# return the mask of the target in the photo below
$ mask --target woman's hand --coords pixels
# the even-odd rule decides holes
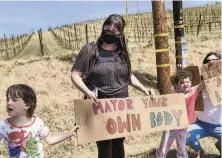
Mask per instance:
[[[210,70],[215,61],[216,60],[210,60],[208,63],[208,70]]]
[[[71,130],[71,131],[74,136],[77,132],[77,131],[80,127],[81,126],[76,126],[76,122],[75,125]]]
[[[155,95],[155,91],[152,89],[145,88],[143,91],[146,95],[151,97],[152,99],[153,95]]]
[[[86,95],[88,99],[92,99],[97,103],[98,98],[97,97],[95,93],[96,92],[90,91],[89,92],[88,91]]]

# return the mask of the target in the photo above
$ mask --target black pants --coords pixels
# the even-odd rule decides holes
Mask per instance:
[[[125,157],[124,146],[124,139],[126,138],[119,138],[115,139],[102,141],[97,141],[96,144],[97,142],[98,152],[98,158],[123,158]]]

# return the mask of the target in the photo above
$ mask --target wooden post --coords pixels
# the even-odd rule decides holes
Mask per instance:
[[[137,1],[137,9],[138,13],[136,14],[139,14],[140,13],[139,8],[139,4],[138,0]]]
[[[169,58],[168,41],[168,36],[165,36],[168,32],[167,22],[166,19],[165,2],[161,1],[153,0],[155,1],[152,1],[153,21],[154,29],[155,44],[156,60],[157,71],[158,87],[160,94],[170,94],[171,92],[170,72]]]
[[[205,9],[204,12],[204,17],[203,15],[204,18],[202,24],[203,22],[203,27],[204,27],[206,31],[206,19],[207,13],[207,9]]]
[[[59,33],[59,40],[61,45],[63,46],[62,35],[62,31],[60,27],[59,31],[60,35]]]
[[[141,19],[141,36],[143,43],[144,41],[144,24],[142,18]]]
[[[139,29],[138,23],[136,23],[137,27],[137,33],[139,42],[140,42],[140,38]]]
[[[189,21],[190,31],[193,35],[193,25],[192,27],[193,23],[192,25],[191,15],[189,11]]]
[[[211,32],[211,20],[208,24],[209,28],[209,32]]]
[[[126,30],[125,35],[126,41],[128,44],[128,34],[129,36],[128,31],[128,24],[129,26],[128,22],[129,24],[128,13],[128,0],[126,0]],[[129,45],[127,45],[127,46],[128,46]]]
[[[22,35],[21,37],[21,41],[22,51],[24,47],[24,35]]]
[[[20,51],[20,36],[17,35],[17,42],[18,42],[17,46],[18,50],[16,51],[18,52],[17,55]]]
[[[71,41],[70,32],[68,30],[68,34],[69,44],[69,48],[72,48]]]
[[[63,36],[64,46],[66,49],[66,36],[65,35],[66,33],[64,29],[62,29],[63,33]]]
[[[96,42],[96,31],[95,24],[93,28],[94,28],[94,39]]]
[[[42,30],[40,30],[42,29],[38,30],[39,39],[40,45],[40,49],[42,57],[44,54],[43,48],[42,37]]]
[[[8,46],[7,39],[6,35],[4,33],[4,37],[5,47],[7,60],[9,60]]]
[[[182,4],[182,0],[178,0],[180,1],[173,1],[173,9],[174,27],[175,44],[176,56],[176,63],[177,71],[178,71],[182,68],[184,68],[188,66],[187,55],[187,42],[185,37],[184,36],[184,26],[183,15]]]
[[[88,35],[89,41],[91,41],[92,35],[92,28],[93,27],[89,26],[89,34],[88,32],[89,37]]]
[[[20,49],[19,54],[23,49],[23,37],[24,36],[20,35]]]
[[[197,28],[197,37],[198,35],[200,30],[201,24],[201,19],[202,15],[200,14],[199,20]]]
[[[146,24],[145,29],[147,41],[149,41],[148,38],[148,21],[146,19]]]
[[[3,39],[1,37],[0,42],[0,47],[2,48],[3,43]]]
[[[135,43],[137,41],[136,32],[135,26],[133,27],[134,29],[134,35]]]
[[[77,34],[76,25],[74,25],[74,29],[75,39],[75,49],[77,49]]]
[[[86,23],[85,27],[85,31],[86,39],[86,43],[89,43],[88,34],[88,27]]]
[[[196,19],[198,19],[198,13],[197,8],[195,9],[196,13]]]
[[[14,39],[14,35],[13,34],[11,38],[12,40],[12,48],[14,56],[16,56],[16,52],[14,47],[15,43]]]

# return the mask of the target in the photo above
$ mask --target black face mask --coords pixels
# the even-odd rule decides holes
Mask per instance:
[[[119,40],[119,36],[118,38],[117,35],[113,32],[109,30],[103,30],[102,37],[103,41],[108,44],[112,44],[117,42]]]

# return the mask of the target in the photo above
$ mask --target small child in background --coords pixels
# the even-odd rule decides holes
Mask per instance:
[[[9,118],[0,122],[0,142],[3,138],[5,144],[8,151],[9,158],[21,158],[28,157],[43,158],[44,154],[43,153],[43,147],[40,141],[42,138],[49,145],[54,145],[63,141],[73,136],[77,132],[78,127],[76,126],[71,130],[69,132],[55,136],[49,136],[49,130],[42,120],[40,118],[33,116],[36,106],[37,100],[36,95],[33,89],[27,85],[23,84],[16,84],[9,87],[6,93],[7,102],[6,103],[6,108]]]
[[[184,93],[185,95],[186,100],[186,104],[188,119],[189,124],[191,124],[196,121],[195,110],[195,101],[199,92],[205,87],[204,83],[202,81],[199,85],[192,87],[192,73],[188,71],[184,70],[181,70],[177,75],[175,79],[176,86],[175,89],[174,93]],[[174,140],[175,139],[176,139],[177,151],[177,155],[176,153],[177,158],[188,158],[188,153],[187,155],[186,147],[187,129],[181,129],[179,130],[175,130],[165,131],[162,133],[162,137],[160,145],[156,152],[156,158],[165,158]]]

